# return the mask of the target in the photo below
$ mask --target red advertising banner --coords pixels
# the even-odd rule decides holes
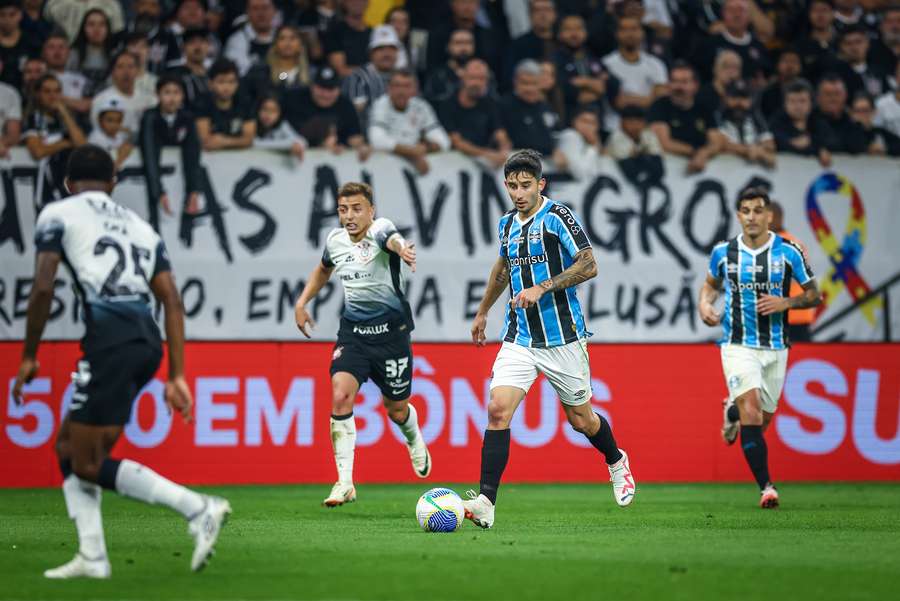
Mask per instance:
[[[188,377],[195,395],[195,423],[188,425],[168,414],[162,401],[164,371],[143,390],[114,455],[135,459],[178,481],[192,484],[333,482],[336,477],[329,432],[330,388],[328,373],[332,345],[324,343],[197,343],[187,344]],[[767,437],[772,475],[777,480],[900,480],[900,346],[896,345],[798,345],[791,352],[784,393]],[[591,345],[594,406],[612,422],[619,444],[628,451],[637,481],[745,481],[750,477],[738,446],[728,447],[720,439],[721,403],[726,391],[717,347],[706,345]],[[460,344],[415,344],[413,399],[434,460],[432,482],[477,482],[490,372],[497,346],[482,348]],[[9,395],[21,351],[21,343],[0,343],[6,402],[0,413],[0,486],[47,486],[60,482],[53,451],[54,438],[71,392],[71,375],[80,352],[76,343],[45,343],[40,349],[41,373],[28,388],[25,405],[15,406]],[[513,421],[511,457],[504,481],[603,481],[609,476],[596,451],[568,425],[553,390],[542,378],[535,383]],[[361,390],[355,409],[358,430],[355,478],[360,483],[416,481],[399,430],[384,416],[377,389],[369,383]]]

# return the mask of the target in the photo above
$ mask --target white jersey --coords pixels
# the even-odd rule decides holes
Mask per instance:
[[[150,282],[158,273],[171,270],[165,246],[157,233],[131,210],[116,203],[103,192],[85,192],[45,206],[37,218],[35,238],[37,252],[57,252],[70,271],[75,289],[83,308],[86,330],[82,345],[86,353],[134,340],[160,344],[160,332],[152,314]]]
[[[393,223],[385,218],[378,218],[372,223],[364,238],[354,243],[345,229],[337,227],[328,234],[322,259],[323,266],[333,269],[343,285],[345,297],[343,317],[347,320],[355,323],[389,319],[406,318],[406,302],[404,297],[406,288],[406,271],[405,264],[396,253],[387,250],[387,242],[393,235],[400,235]]]

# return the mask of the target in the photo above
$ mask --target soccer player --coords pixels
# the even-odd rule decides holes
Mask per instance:
[[[765,190],[750,188],[739,195],[736,207],[742,233],[733,239],[717,244],[710,255],[709,272],[700,292],[698,307],[701,319],[709,326],[722,325],[723,334],[720,340],[722,365],[729,393],[724,412],[723,436],[728,444],[733,444],[740,430],[741,444],[745,458],[761,491],[760,507],[775,508],[779,503],[778,493],[770,478],[766,443],[763,435],[775,412],[784,382],[788,351],[787,325],[783,316],[786,310],[814,307],[821,302],[816,281],[799,245],[769,230],[772,218],[771,202]],[[720,314],[715,310],[714,304],[726,280],[724,311]],[[802,293],[795,296],[787,295],[792,277],[802,286]]]
[[[480,494],[468,493],[472,500],[465,501],[466,517],[482,528],[492,528],[499,484],[508,459],[510,442],[510,423],[514,413],[540,372],[544,374],[556,390],[569,422],[576,431],[583,433],[605,458],[617,504],[624,507],[632,503],[636,491],[627,454],[618,448],[607,420],[594,412],[590,403],[592,396],[585,320],[576,294],[576,285],[598,275],[590,243],[578,218],[570,209],[541,195],[547,181],[542,176],[541,155],[533,150],[522,150],[513,154],[504,165],[505,186],[515,207],[502,217],[499,224],[499,256],[493,267],[471,330],[473,342],[483,347],[488,312],[508,286],[511,293],[502,336],[503,344],[494,362],[488,409],[488,424],[482,448]]]
[[[414,271],[416,260],[415,245],[404,239],[389,220],[375,217],[372,187],[363,183],[348,183],[339,188],[337,203],[341,227],[333,229],[327,237],[321,262],[315,267],[295,306],[296,325],[308,339],[314,322],[305,308],[335,272],[344,287],[345,303],[330,370],[332,381],[332,411],[330,427],[338,479],[322,505],[333,507],[357,500],[353,481],[353,466],[356,436],[353,403],[360,386],[370,377],[381,391],[387,415],[400,429],[405,437],[413,469],[419,478],[428,478],[432,468],[432,461],[419,428],[416,409],[409,401],[413,367],[410,334],[414,326],[411,311],[405,296],[405,275],[402,261]]]
[[[164,308],[169,360],[168,379],[164,392],[165,403],[189,421],[193,399],[184,375],[184,333],[183,310],[164,244],[151,227],[130,210],[114,202],[109,196],[115,184],[114,161],[104,150],[91,144],[74,149],[67,164],[65,184],[72,197],[46,206],[38,216],[35,238],[37,256],[33,288],[28,302],[26,333],[21,364],[13,388],[13,399],[22,402],[24,384],[32,380],[38,371],[37,350],[51,308],[56,272],[61,261],[68,267],[84,313],[85,334],[81,344],[84,355],[73,374],[74,392],[56,441],[56,452],[64,480],[62,488],[69,517],[74,520],[79,540],[78,552],[72,561],[43,573],[52,580],[77,577],[110,578],[111,570],[104,539],[101,511],[101,487],[147,503],[165,505],[187,518],[195,543],[190,569],[197,571],[206,565],[223,523],[232,509],[226,500],[197,493],[172,482],[147,467],[127,459],[114,459],[108,456],[129,419],[134,398],[156,372],[163,354],[159,328],[152,314],[151,292]]]

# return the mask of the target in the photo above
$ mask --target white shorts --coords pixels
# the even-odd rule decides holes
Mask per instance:
[[[565,345],[546,348],[531,348],[504,341],[495,361],[492,372],[491,389],[501,386],[510,386],[522,389],[527,393],[540,372],[545,375],[556,391],[562,403],[573,406],[577,406],[589,402],[592,397],[589,362],[586,340],[582,339]]]
[[[762,405],[762,410],[768,413],[775,413],[784,383],[788,353],[787,349],[777,350],[757,349],[735,344],[726,344],[721,346],[722,365],[731,400],[753,389],[759,389]]]

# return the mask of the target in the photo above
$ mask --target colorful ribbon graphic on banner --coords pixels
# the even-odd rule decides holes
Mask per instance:
[[[806,207],[808,220],[820,245],[826,253],[832,266],[820,283],[823,301],[816,309],[817,318],[840,293],[845,285],[848,291],[855,301],[859,301],[872,291],[859,272],[858,267],[866,237],[866,218],[862,200],[855,186],[845,177],[832,173],[825,173],[817,178],[809,187],[806,197]],[[823,215],[819,202],[820,194],[835,193],[849,200],[850,212],[843,241],[839,244]],[[876,310],[882,307],[881,297],[875,297],[861,306],[863,313],[870,324],[875,325],[876,319]]]

